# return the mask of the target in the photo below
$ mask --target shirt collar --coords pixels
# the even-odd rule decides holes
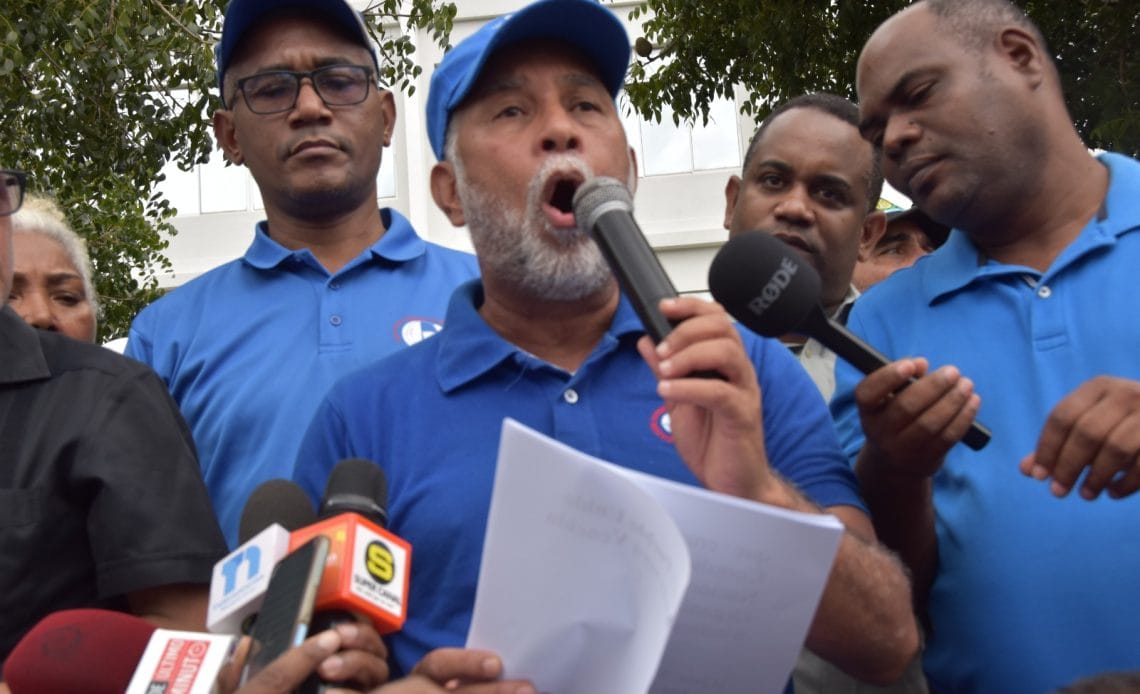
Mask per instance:
[[[417,234],[409,221],[393,208],[380,208],[381,220],[386,230],[377,241],[372,244],[366,252],[368,258],[380,258],[399,263],[406,262],[426,253],[426,243]],[[315,267],[321,267],[309,249],[290,250],[269,236],[266,219],[256,225],[254,239],[243,257],[244,262],[258,269],[270,269],[276,267],[291,258],[295,258]],[[345,267],[351,267],[363,261],[358,259]]]
[[[1076,239],[1061,254],[1053,264],[1052,272],[1094,248],[1114,243],[1117,238],[1127,232],[1140,229],[1140,198],[1135,192],[1140,185],[1140,163],[1129,157],[1114,153],[1104,153],[1097,158],[1108,168],[1109,184],[1105,198],[1096,216],[1088,222]],[[965,233],[955,228],[941,247],[929,255],[919,259],[916,264],[924,264],[925,272],[922,278],[922,290],[925,300],[931,304],[948,294],[960,290],[979,278],[1008,274],[1024,274],[1030,270],[1021,266],[979,262],[980,254],[977,248]]]
[[[439,340],[439,356],[436,368],[440,386],[447,393],[483,375],[504,361],[522,354],[522,350],[499,336],[479,315],[478,308],[483,302],[484,292],[481,280],[473,279],[459,286],[452,294],[446,314],[443,330],[432,340]],[[631,334],[643,334],[644,329],[634,310],[623,295],[605,337],[615,339]]]
[[[35,329],[28,325],[7,305],[0,309],[0,384],[11,384],[46,379],[51,375]]]

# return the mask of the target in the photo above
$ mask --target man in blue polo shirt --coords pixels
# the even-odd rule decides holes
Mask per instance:
[[[376,182],[383,148],[389,144],[395,119],[393,96],[376,85],[378,65],[361,17],[342,0],[233,0],[227,9],[222,38],[216,52],[223,107],[214,117],[215,134],[229,161],[248,166],[265,200],[266,215],[247,254],[177,289],[142,312],[134,322],[126,353],[152,366],[163,377],[192,428],[208,489],[229,544],[235,544],[240,513],[251,491],[266,478],[288,477],[301,437],[321,397],[335,379],[380,356],[439,331],[448,296],[456,285],[478,274],[472,255],[424,242],[396,210],[378,208]]]
[[[898,271],[858,300],[847,325],[890,356],[905,357],[865,378],[841,363],[833,409],[881,538],[899,551],[912,570],[920,609],[930,614],[925,663],[933,691],[1041,693],[1101,671],[1139,669],[1137,580],[1140,570],[1140,411],[1140,304],[1132,300],[1140,261],[1140,162],[1117,154],[1089,155],[1066,110],[1058,75],[1040,33],[1022,12],[1003,0],[926,0],[909,7],[880,26],[862,51],[858,71],[862,134],[882,146],[886,178],[936,220],[955,227],[945,245],[911,268]],[[994,428],[992,442],[978,453],[956,444],[976,415]]]
[[[447,311],[448,328],[439,337],[388,357],[334,385],[314,420],[298,458],[295,476],[315,498],[336,461],[353,455],[377,461],[388,473],[391,527],[415,546],[408,622],[389,642],[398,673],[434,647],[463,644],[470,622],[502,421],[509,416],[584,452],[651,474],[812,513],[834,512],[848,527],[808,639],[809,646],[862,676],[879,682],[896,678],[919,645],[906,579],[895,559],[878,547],[822,402],[810,379],[780,342],[742,335],[719,306],[691,298],[663,302],[664,313],[681,324],[655,349],[590,236],[578,227],[569,203],[577,186],[595,174],[636,183],[636,166],[614,102],[627,70],[630,46],[621,20],[593,0],[541,0],[491,22],[449,52],[433,74],[427,109],[428,135],[439,161],[430,174],[434,199],[453,224],[469,226],[484,278],[458,288]],[[686,377],[705,369],[721,372],[725,380]]]

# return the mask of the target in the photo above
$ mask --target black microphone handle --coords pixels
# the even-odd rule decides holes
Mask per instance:
[[[628,212],[617,210],[612,210],[600,214],[589,232],[616,276],[648,333],[655,343],[661,342],[673,328],[674,324],[665,318],[658,309],[661,299],[677,297],[676,290],[648,243]]]
[[[827,317],[820,306],[815,305],[798,329],[805,332],[863,373],[867,375],[890,363],[886,356],[876,350],[841,324]],[[975,419],[962,439],[963,443],[973,450],[980,450],[986,446],[991,438],[992,432]],[[912,377],[900,390],[916,380]]]
[[[358,621],[352,613],[342,610],[322,610],[313,614],[309,626],[308,636],[312,636],[334,627],[338,624],[349,623],[354,623]],[[331,691],[342,691],[352,686],[346,682],[331,682],[323,680],[316,672],[311,672],[293,694],[324,694]]]
[[[667,319],[660,311],[659,304],[662,299],[678,297],[678,293],[658,259],[631,215],[625,210],[617,208],[599,214],[590,233],[630,301],[648,334],[657,345],[675,328],[675,323]],[[690,377],[726,380],[724,375],[714,370],[699,370],[689,373]]]

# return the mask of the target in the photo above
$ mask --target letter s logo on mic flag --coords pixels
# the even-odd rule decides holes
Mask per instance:
[[[410,574],[411,545],[386,529],[387,517],[387,485],[382,468],[370,461],[351,459],[342,461],[332,470],[318,515],[322,519],[310,526],[294,531],[289,541],[292,549],[319,534],[330,540],[329,555],[316,599],[314,624],[323,624],[323,613],[337,620],[340,612],[348,612],[367,617],[381,635],[399,630],[404,625]]]
[[[391,549],[381,541],[375,541],[368,546],[366,552],[366,568],[369,574],[383,585],[391,582],[395,576],[396,561]]]

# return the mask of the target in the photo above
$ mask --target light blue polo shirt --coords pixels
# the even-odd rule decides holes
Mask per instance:
[[[847,326],[890,357],[926,356],[933,368],[952,363],[974,381],[982,402],[979,419],[993,430],[992,442],[979,453],[957,444],[933,480],[940,565],[929,603],[934,630],[928,635],[925,664],[933,690],[1041,694],[1082,677],[1109,670],[1140,669],[1140,495],[1114,501],[1105,495],[1090,504],[1074,492],[1061,501],[1050,494],[1048,484],[1022,476],[1017,465],[1033,449],[1049,413],[1062,398],[1091,378],[1104,374],[1140,381],[1140,162],[1108,153],[1099,159],[1110,169],[1110,188],[1101,211],[1045,272],[980,260],[978,251],[966,235],[955,230],[942,248],[872,288],[856,302]],[[840,362],[833,408],[843,446],[853,462],[864,441],[851,392],[862,376]]]
[[[331,277],[308,249],[291,251],[270,238],[262,221],[246,254],[181,286],[143,310],[132,324],[126,354],[150,365],[166,382],[192,430],[207,486],[228,543],[235,546],[242,509],[253,489],[268,478],[289,478],[301,438],[328,387],[342,376],[382,356],[433,335],[441,329],[448,299],[454,287],[478,274],[475,256],[423,241],[403,216],[387,208],[380,210],[387,232],[375,243]]]
[[[656,380],[634,346],[644,330],[631,306],[623,300],[599,345],[574,375],[550,365],[505,342],[476,313],[483,299],[481,283],[472,281],[457,289],[446,314],[447,328],[439,337],[392,355],[344,379],[331,389],[304,440],[294,476],[314,499],[320,496],[331,468],[342,458],[359,457],[380,463],[388,478],[390,528],[414,546],[407,623],[389,642],[397,668],[406,673],[430,648],[463,645],[469,628],[503,418],[510,417],[586,453],[637,470],[691,484],[699,484],[675,451],[664,403],[656,394]],[[849,505],[863,509],[852,474],[839,449],[826,407],[809,377],[781,343],[743,333],[745,346],[757,369],[761,386],[767,453],[775,468],[821,506]]]

